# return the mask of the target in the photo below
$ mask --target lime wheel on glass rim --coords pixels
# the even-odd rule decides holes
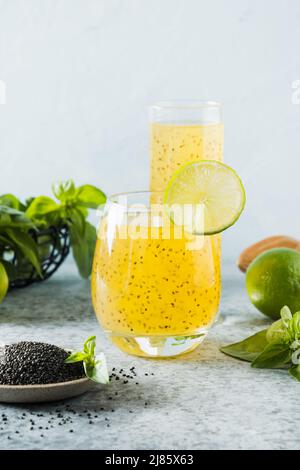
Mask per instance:
[[[240,178],[234,170],[229,166],[217,161],[211,160],[205,160],[187,164],[176,172],[171,179],[165,191],[164,198],[164,203],[168,212],[169,216],[174,223],[179,223],[184,224],[183,219],[179,222],[174,218],[173,206],[179,206],[192,205],[193,207],[197,206],[202,208],[202,217],[193,216],[192,232],[197,235],[212,235],[222,232],[234,224],[239,218],[244,208],[246,199],[244,186]]]

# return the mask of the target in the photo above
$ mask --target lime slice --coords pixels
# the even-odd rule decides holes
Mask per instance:
[[[164,202],[170,218],[176,224],[192,227],[191,230],[187,229],[195,234],[199,234],[209,235],[219,233],[231,226],[238,220],[244,208],[246,199],[244,186],[236,172],[230,167],[217,161],[209,160],[203,160],[185,165],[174,174],[167,187],[164,196]],[[193,207],[192,214],[193,221],[192,225],[186,222],[186,216],[175,217],[174,206],[183,208]],[[185,213],[192,213],[183,209]]]

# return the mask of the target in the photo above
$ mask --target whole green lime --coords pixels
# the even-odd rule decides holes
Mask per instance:
[[[289,307],[293,313],[300,310],[300,253],[295,250],[286,248],[274,248],[263,253],[254,259],[247,269],[246,276],[246,286],[247,292],[251,301],[256,308],[269,317],[276,319],[280,317],[280,310],[285,304]]]

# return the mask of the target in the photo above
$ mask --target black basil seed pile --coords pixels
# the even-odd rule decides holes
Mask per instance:
[[[54,345],[38,342],[30,342],[24,341],[8,345],[0,348],[0,384],[5,385],[22,385],[45,384],[65,382],[81,378],[85,375],[82,363],[66,364],[65,361],[69,354],[64,350]]]

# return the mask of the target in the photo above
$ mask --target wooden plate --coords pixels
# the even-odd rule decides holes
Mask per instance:
[[[53,384],[35,385],[0,385],[0,402],[11,403],[27,403],[48,402],[66,399],[77,396],[91,389],[95,385],[94,382],[85,377],[81,379]]]

